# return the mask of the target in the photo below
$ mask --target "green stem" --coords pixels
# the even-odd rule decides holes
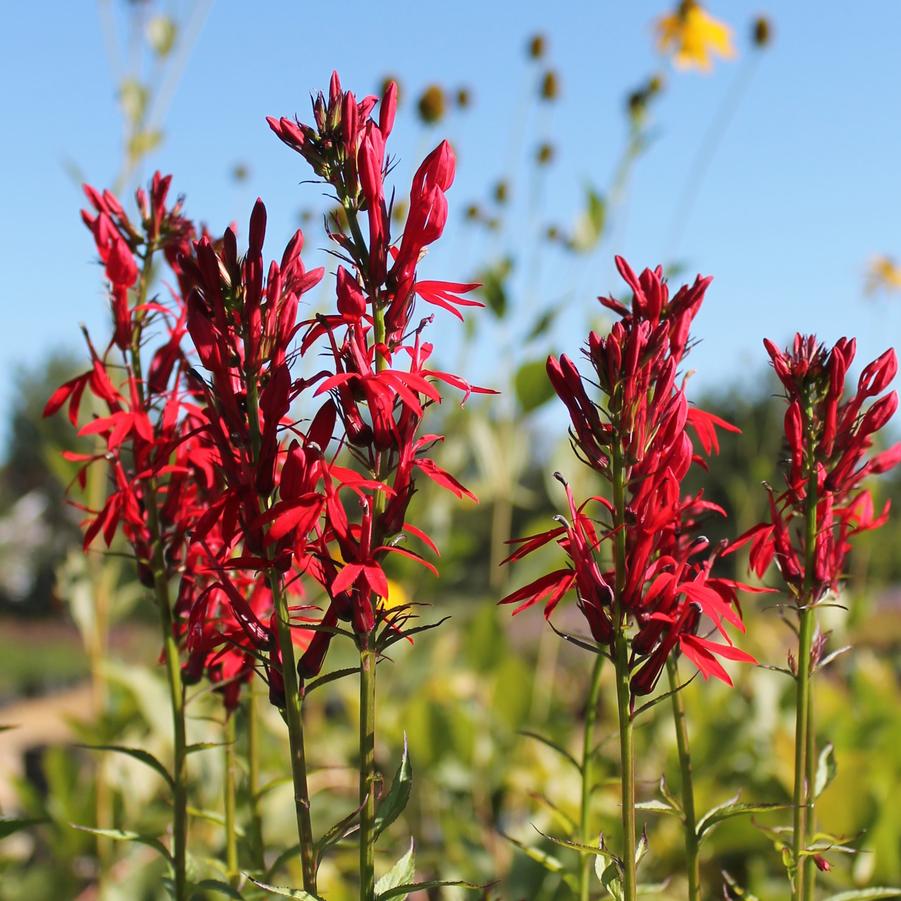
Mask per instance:
[[[95,552],[86,556],[86,565],[92,591],[93,605],[93,622],[91,631],[85,635],[89,662],[94,715],[105,731],[108,702],[108,691],[104,666],[108,649],[109,629],[109,581],[106,577],[104,562],[100,554]],[[113,827],[113,796],[107,775],[107,755],[99,752],[96,757],[95,778],[95,828],[104,829]],[[103,507],[109,470],[105,460],[98,460],[88,471],[87,500],[89,508],[98,510]],[[103,886],[113,861],[113,840],[97,835],[96,841],[99,881]],[[98,438],[96,442],[96,452],[102,456],[106,450],[105,442]]]
[[[361,668],[360,687],[360,771],[359,790],[361,810],[360,819],[360,901],[373,901],[375,894],[374,853],[375,839],[376,783],[378,778],[375,766],[375,730],[376,674],[377,655],[375,650],[367,646],[360,651]]]
[[[699,845],[697,830],[692,767],[684,703],[681,692],[678,688],[678,668],[675,660],[671,656],[667,661],[667,669],[671,692],[671,699],[680,767],[685,849],[687,861],[689,890],[688,901],[701,901],[700,886]]]
[[[153,575],[161,626],[173,724],[173,820],[172,849],[174,876],[175,901],[187,901],[186,863],[187,829],[187,774],[186,769],[187,749],[185,719],[185,695],[181,675],[181,661],[173,626],[169,595],[161,542],[156,538],[153,545]],[[158,535],[157,512],[154,503],[148,506],[148,521],[151,526],[151,535]]]
[[[636,901],[637,893],[636,862],[636,832],[633,724],[630,706],[631,699],[627,641],[625,635],[620,632],[616,639],[615,657],[618,719],[620,742],[622,816],[623,834],[623,853],[624,901]]]
[[[800,613],[798,668],[796,694],[796,722],[793,801],[793,849],[796,868],[795,876],[794,901],[805,901],[808,897],[804,886],[802,850],[806,849],[808,828],[807,752],[811,687],[810,682],[810,658],[814,620],[813,611],[806,607]]]
[[[287,599],[280,583],[279,575],[271,569],[269,580],[277,614],[278,636],[285,696],[285,719],[288,729],[291,764],[304,890],[313,894],[317,892],[315,852],[311,821],[300,695]]]
[[[185,694],[181,674],[181,661],[174,628],[168,573],[164,553],[162,528],[159,519],[158,499],[159,495],[156,479],[152,477],[142,481],[142,492],[146,507],[147,525],[150,537],[151,555],[150,563],[155,598],[159,612],[173,724],[173,790],[172,850],[175,901],[187,901],[186,862],[187,830],[187,750],[185,716]],[[140,352],[143,326],[146,316],[146,303],[152,271],[152,260],[156,248],[151,245],[146,248],[137,289],[135,323],[129,357],[141,409],[147,405]]]
[[[237,889],[240,878],[238,854],[236,819],[236,788],[237,768],[235,716],[227,713],[224,738],[225,742],[224,779],[225,790],[224,795],[224,809],[226,848],[226,871],[229,883]]]
[[[604,655],[598,652],[592,673],[590,688],[585,710],[585,720],[581,764],[580,842],[586,845],[593,844],[595,839],[590,826],[590,805],[593,788],[593,764],[595,725],[597,719]],[[590,894],[594,856],[583,852],[580,861],[579,884],[579,901],[588,901]]]
[[[626,550],[625,509],[626,472],[619,448],[614,448],[612,464],[613,485],[614,565],[615,576],[614,663],[615,667],[621,771],[622,824],[623,828],[623,901],[636,901],[637,893],[636,861],[635,771],[628,642],[626,634],[627,623],[622,606],[622,599],[625,583]]]
[[[248,688],[246,712],[247,718],[247,763],[248,767],[247,788],[250,812],[250,841],[253,853],[254,866],[261,872],[265,869],[263,853],[264,852],[262,820],[259,803],[260,775],[259,750],[259,715],[253,683]]]
[[[814,450],[816,441],[813,400],[808,398],[805,408],[805,425],[808,439],[807,480],[805,507],[805,574],[799,612],[799,636],[796,683],[796,721],[794,767],[793,816],[794,901],[812,901],[815,881],[810,858],[801,854],[808,846],[814,812],[813,783],[813,771],[815,752],[815,738],[813,732],[812,710],[813,698],[811,652],[816,623],[813,585],[817,532],[817,470]]]
[[[270,567],[268,579],[276,613],[278,641],[285,697],[284,718],[288,729],[291,766],[295,800],[295,807],[304,889],[307,893],[317,894],[317,870],[310,809],[300,692],[287,598],[279,573]],[[259,455],[261,443],[259,424],[259,400],[256,377],[251,372],[246,378],[248,420],[253,458]]]

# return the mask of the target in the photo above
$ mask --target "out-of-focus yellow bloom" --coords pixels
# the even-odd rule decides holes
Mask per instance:
[[[410,603],[409,597],[402,585],[392,579],[388,579],[388,597],[381,599],[381,605],[386,609],[392,609],[404,606]]]
[[[672,55],[676,66],[681,69],[694,67],[707,72],[712,68],[712,52],[727,59],[735,56],[730,27],[709,15],[696,0],[683,0],[674,13],[660,17],[656,23],[659,49],[661,53]]]
[[[882,291],[901,291],[901,267],[890,257],[886,255],[881,255],[874,258],[870,264],[867,273],[865,289],[868,294],[876,293]]]

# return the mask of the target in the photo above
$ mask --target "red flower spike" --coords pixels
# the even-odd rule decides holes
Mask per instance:
[[[684,652],[704,674],[732,684],[718,658],[754,662],[729,642],[725,624],[744,630],[737,607],[737,591],[746,586],[713,577],[710,572],[719,548],[709,555],[706,540],[694,537],[705,515],[724,513],[717,505],[704,501],[701,495],[682,498],[681,485],[693,462],[701,462],[687,428],[691,430],[705,455],[719,452],[718,430],[740,431],[720,418],[690,405],[675,378],[689,343],[690,326],[711,280],[699,277],[671,298],[660,268],[636,274],[622,257],[616,260],[617,268],[632,291],[631,307],[606,298],[600,301],[620,317],[605,337],[592,332],[583,353],[593,372],[584,377],[569,356],[547,359],[549,382],[569,413],[572,443],[579,457],[607,481],[612,481],[615,460],[625,470],[625,556],[622,573],[602,572],[598,560],[600,545],[617,538],[609,522],[610,502],[606,500],[607,522],[600,520],[601,530],[577,507],[568,487],[569,517],[560,527],[521,540],[505,562],[517,561],[554,540],[568,556],[569,567],[540,578],[502,600],[523,608],[544,601],[546,616],[567,592],[573,590],[594,639],[612,654],[614,637],[629,620],[636,626],[630,649],[631,690],[634,696],[652,691],[670,654]],[[727,643],[712,642],[698,635],[703,622],[711,622]],[[623,586],[617,598],[612,585]],[[602,399],[593,396],[599,386]]]

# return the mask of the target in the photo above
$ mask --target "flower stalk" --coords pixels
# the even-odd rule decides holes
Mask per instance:
[[[688,901],[701,901],[700,886],[699,847],[693,781],[693,773],[684,703],[679,685],[677,662],[671,657],[667,662],[667,668],[681,777],[681,790],[683,817],[684,839],[688,885]]]
[[[600,694],[603,665],[605,655],[598,652],[591,677],[590,687],[585,709],[585,718],[581,762],[580,840],[583,845],[590,845],[595,839],[591,829],[590,820],[591,799],[594,788],[594,741]],[[579,901],[589,901],[593,876],[592,872],[594,862],[591,855],[583,853],[580,860],[579,881]]]
[[[231,712],[227,712],[224,728],[224,823],[226,843],[226,871],[229,883],[233,888],[237,888],[240,878],[237,837],[236,806],[236,785],[238,765],[237,760],[235,717]]]

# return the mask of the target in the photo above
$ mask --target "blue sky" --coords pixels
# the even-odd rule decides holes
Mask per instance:
[[[664,63],[655,54],[651,24],[666,3],[481,2],[317,5],[295,2],[216,0],[197,43],[167,118],[165,142],[149,164],[175,173],[175,189],[188,195],[188,212],[220,229],[233,220],[246,223],[254,198],[261,194],[269,206],[270,254],[279,256],[302,207],[316,204],[318,188],[301,184],[303,162],[269,134],[265,114],[308,115],[310,92],[324,86],[333,67],[358,94],[372,91],[385,73],[397,73],[409,99],[431,81],[472,88],[475,107],[428,132],[416,123],[412,103],[401,108],[395,142],[398,183],[407,181],[416,159],[447,133],[459,150],[459,177],[450,195],[452,221],[443,247],[426,260],[423,275],[461,280],[501,245],[519,249],[519,290],[567,305],[553,338],[554,349],[577,349],[596,294],[617,289],[611,255],[621,252],[637,266],[680,258],[694,272],[712,273],[716,279],[695,327],[701,343],[691,358],[701,387],[752,377],[763,368],[762,336],[784,339],[797,329],[817,332],[826,340],[855,333],[862,357],[873,357],[901,335],[901,299],[863,297],[865,264],[875,252],[901,252],[901,117],[899,111],[901,4],[887,1],[855,4],[715,2],[708,9],[734,26],[741,59],[717,65],[713,75],[667,71],[667,91],[655,111],[655,142],[637,165],[624,208],[614,211],[610,234],[590,261],[552,254],[534,279],[527,237],[541,221],[570,222],[578,214],[587,182],[606,187],[624,142],[623,96]],[[95,4],[16,4],[7,11],[0,41],[6,139],[0,145],[4,178],[0,238],[5,313],[0,348],[5,368],[36,364],[51,348],[79,348],[79,321],[103,334],[105,303],[89,236],[79,223],[80,193],[63,163],[72,159],[98,186],[112,181],[120,158],[121,122]],[[458,235],[464,207],[522,162],[542,138],[550,136],[560,152],[542,187],[542,215],[531,221],[523,200],[502,242],[482,235]],[[775,20],[775,41],[761,58],[706,173],[674,254],[671,224],[689,168],[714,115],[748,61],[748,22],[761,11]],[[560,73],[563,97],[553,109],[522,115],[536,76],[523,53],[526,39],[538,30],[548,36],[551,63]],[[475,367],[497,367],[491,331],[477,346]],[[238,185],[228,175],[237,161],[249,165],[250,179]],[[315,240],[307,251],[308,265],[322,265]],[[0,405],[8,401],[11,381],[0,382]]]

